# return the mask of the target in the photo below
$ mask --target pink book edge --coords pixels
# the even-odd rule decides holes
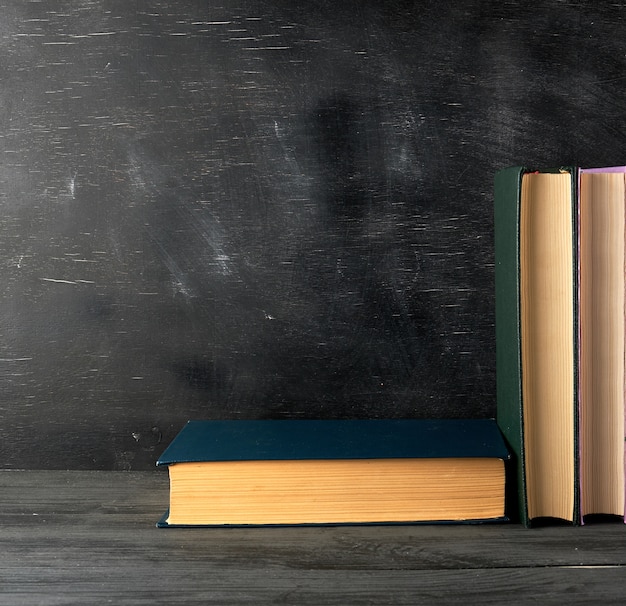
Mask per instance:
[[[614,166],[610,167],[588,168],[579,168],[578,173],[578,184],[580,192],[580,176],[585,173],[595,174],[602,173],[626,173],[626,166]],[[584,526],[584,514],[582,506],[582,488],[584,480],[582,472],[580,470],[579,481],[579,495],[580,523]],[[577,292],[580,293],[580,267],[577,277]],[[581,459],[581,441],[579,438],[578,445],[579,462]],[[626,477],[626,446],[624,449],[624,472]],[[578,211],[577,221],[578,223],[578,234],[580,234],[580,215]],[[579,393],[578,410],[580,420],[581,402]],[[626,525],[626,506],[625,504],[624,518],[624,522]],[[580,236],[578,236],[578,250],[580,250]],[[626,406],[624,408],[625,422],[626,427]],[[626,504],[626,481],[625,483],[625,502]],[[579,333],[579,348],[580,346],[580,331]],[[626,391],[624,400],[626,401]],[[581,433],[579,426],[579,434]],[[625,437],[625,445],[626,443],[626,435]]]
[[[579,174],[586,173],[626,173],[626,166],[614,166],[612,167],[588,168],[579,168]]]

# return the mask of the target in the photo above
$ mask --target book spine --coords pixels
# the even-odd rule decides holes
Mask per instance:
[[[522,167],[512,167],[500,171],[495,175],[494,194],[495,299],[497,421],[513,457],[507,480],[507,505],[512,519],[519,519],[524,525],[528,525],[524,461],[522,403],[522,379],[520,333],[520,297],[519,234],[521,178],[526,169]]]
[[[528,514],[525,459],[522,384],[521,340],[520,243],[520,222],[522,177],[526,172],[538,172],[518,165],[498,171],[495,176],[494,187],[495,300],[497,421],[514,459],[512,467],[507,499],[511,518],[520,520],[526,527],[531,524]],[[572,253],[574,274],[573,279],[574,322],[572,327],[574,342],[574,399],[572,403],[574,419],[574,501],[573,524],[580,524],[579,452],[578,443],[578,294],[578,170],[570,167],[564,167],[544,172],[568,172],[571,176],[572,230],[574,246]]]

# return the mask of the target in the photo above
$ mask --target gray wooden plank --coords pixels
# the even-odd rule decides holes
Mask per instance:
[[[516,524],[466,526],[376,526],[295,528],[203,529],[157,529],[154,525],[167,503],[167,475],[159,472],[9,472],[0,472],[0,604],[201,604],[401,604],[478,602],[492,605],[513,599],[517,603],[560,603],[566,595],[569,604],[620,603],[626,574],[626,528],[621,524],[598,524],[581,528],[551,527],[528,530]]]
[[[389,571],[301,570],[297,571],[265,569],[253,571],[227,567],[223,568],[207,567],[198,562],[193,568],[183,568],[175,565],[108,568],[103,570],[86,561],[80,570],[52,566],[45,572],[25,568],[14,576],[3,578],[0,598],[3,604],[27,605],[38,604],[183,604],[286,604],[354,606],[378,604],[414,605],[419,604],[500,604],[507,603],[576,604],[622,604],[626,572],[622,568],[592,569],[555,568],[434,571]]]
[[[0,544],[20,537],[20,545],[32,544],[41,547],[49,540],[56,546],[65,544],[90,550],[94,539],[137,553],[158,549],[164,552],[184,544],[206,558],[233,561],[252,558],[274,564],[289,562],[290,567],[319,568],[443,569],[518,566],[589,566],[626,565],[626,527],[621,524],[596,524],[583,527],[555,526],[528,530],[516,524],[480,525],[369,526],[213,529],[157,529],[153,526],[167,506],[167,475],[159,472],[0,472],[0,517],[3,528]]]

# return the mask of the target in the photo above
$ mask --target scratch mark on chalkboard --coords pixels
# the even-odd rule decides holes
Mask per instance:
[[[70,195],[74,200],[75,197],[75,185],[77,174],[75,171],[70,177],[68,183],[68,188]]]
[[[213,250],[214,255],[214,259],[217,264],[222,275],[233,275],[233,270],[231,258],[225,250],[222,243],[223,239],[217,224],[217,220],[213,217],[210,221],[206,216],[196,216],[192,223],[192,227],[203,241]]]
[[[21,358],[2,358],[1,357],[0,362],[17,362],[30,361],[34,359],[31,357],[23,357]]]
[[[243,50],[249,51],[270,50],[288,50],[292,48],[291,46],[268,46],[264,47],[244,47]]]
[[[45,281],[55,283],[60,283],[64,284],[77,285],[77,282],[75,281],[66,280],[62,279],[46,278],[41,278],[42,281]]]
[[[285,161],[291,169],[292,174],[301,174],[302,172],[292,149],[287,146],[285,133],[276,120],[274,120],[274,131],[276,138],[282,149],[284,155]]]
[[[128,156],[129,165],[128,172],[131,182],[138,190],[146,190],[146,184],[141,174],[140,169],[140,164],[136,157],[134,153],[130,152]]]
[[[164,262],[172,277],[171,284],[175,294],[179,293],[188,298],[195,295],[187,284],[184,272],[176,262],[170,253],[166,249],[162,242],[151,234],[149,235],[159,250]],[[153,294],[151,293],[143,293],[146,294]]]

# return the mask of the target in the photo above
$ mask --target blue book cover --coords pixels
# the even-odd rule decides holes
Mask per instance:
[[[479,458],[508,460],[509,454],[495,421],[491,419],[451,419],[429,420],[407,419],[387,419],[383,420],[263,420],[189,421],[158,459],[157,466],[168,466],[184,463],[199,463],[241,461],[295,461],[407,459],[456,459]],[[167,513],[158,525],[169,526]]]

